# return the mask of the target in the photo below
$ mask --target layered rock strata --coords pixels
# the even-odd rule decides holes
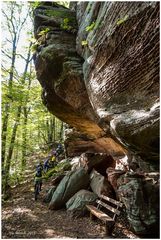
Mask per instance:
[[[151,164],[149,171],[158,169],[159,111],[159,3],[155,2],[79,2],[72,4],[72,10],[66,8],[55,3],[44,3],[34,10],[35,32],[35,36],[37,39],[37,49],[34,56],[37,77],[43,88],[43,99],[44,103],[51,112],[61,119],[85,134],[88,139],[98,139],[102,137],[106,137],[106,141],[114,141],[138,155],[147,162]]]
[[[128,175],[121,172],[121,181],[118,172],[109,174],[109,179],[115,190],[126,206],[128,217],[136,233],[154,233],[158,226],[158,213],[159,200],[158,185],[145,178],[145,172],[153,172],[159,170],[159,2],[72,2],[71,10],[52,2],[43,2],[34,12],[35,36],[37,40],[36,50],[34,56],[37,77],[43,89],[42,98],[49,111],[74,128],[65,143],[68,156],[77,156],[84,152],[89,153],[103,153],[112,156],[117,166],[128,156],[128,166],[123,166],[122,171],[128,171]]]

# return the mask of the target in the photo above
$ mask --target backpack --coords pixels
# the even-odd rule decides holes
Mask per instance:
[[[36,170],[36,177],[42,177],[42,170],[41,166],[38,166]]]

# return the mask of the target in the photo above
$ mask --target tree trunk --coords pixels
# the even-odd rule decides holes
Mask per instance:
[[[10,102],[8,101],[5,105],[5,112],[3,113],[4,115],[2,130],[2,169],[4,169],[5,160],[6,154],[6,148],[7,134],[8,126],[8,122],[10,111]],[[10,98],[8,99],[12,99],[12,89],[13,77],[13,73],[15,65],[16,53],[17,48],[16,43],[16,33],[13,40],[12,48],[12,52],[11,56],[12,56],[11,64],[11,68],[9,74],[8,86],[9,90],[9,94],[8,94]]]
[[[14,146],[16,135],[17,129],[19,124],[21,112],[21,106],[19,106],[17,112],[16,119],[15,123],[13,127],[13,130],[10,143],[9,148],[8,155],[6,160],[5,171],[5,179],[3,189],[4,194],[6,194],[6,193],[8,186],[9,175],[10,169],[11,160],[13,152]]]
[[[60,139],[61,142],[63,138],[63,122],[61,122],[60,135],[59,137]]]
[[[22,138],[22,157],[21,168],[23,171],[26,166],[26,153],[27,137],[27,124],[28,116],[26,108],[24,110],[24,117],[23,121],[24,121],[23,127]]]
[[[7,133],[8,125],[9,112],[10,106],[11,105],[7,104],[5,106],[5,113],[6,113],[3,120],[2,133],[2,157],[1,155],[2,163],[2,169],[4,169],[5,158],[6,148]]]

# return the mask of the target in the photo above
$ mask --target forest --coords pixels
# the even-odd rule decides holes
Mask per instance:
[[[39,82],[37,81],[33,62],[33,51],[34,41],[32,25],[32,11],[35,4],[23,3],[14,2],[4,2],[2,8],[2,30],[4,33],[2,40],[2,64],[1,68],[2,72],[2,150],[2,172],[3,186],[4,194],[8,185],[14,186],[15,185],[23,180],[23,173],[26,166],[26,161],[32,154],[41,152],[45,155],[51,148],[53,143],[62,142],[63,138],[63,122],[48,112],[44,106],[41,99],[41,88]]]
[[[159,187],[159,141],[160,137],[159,130],[160,117],[159,112],[159,47],[160,43],[159,36],[160,31],[159,18],[160,2],[88,1],[2,1],[0,5],[1,9],[1,124],[1,168],[2,238],[10,239],[19,238],[31,239],[36,238],[153,238],[159,238]]]

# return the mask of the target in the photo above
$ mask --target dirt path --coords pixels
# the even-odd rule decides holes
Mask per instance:
[[[33,181],[29,181],[12,189],[12,199],[4,203],[2,207],[2,238],[24,238],[28,239],[33,238],[109,238],[104,236],[104,228],[103,224],[98,221],[91,221],[88,215],[81,218],[74,219],[70,217],[65,209],[54,211],[49,210],[47,204],[43,203],[43,198],[46,193],[46,189],[49,189],[50,185],[50,181],[44,183],[41,193],[37,202],[34,201],[33,186]],[[116,224],[115,229],[111,238],[136,238],[138,237],[128,230],[128,225],[123,216],[118,219]]]
[[[93,238],[94,234],[91,228],[92,226],[93,228],[97,227],[99,232],[99,224],[91,224],[88,217],[80,219],[70,219],[65,210],[61,210],[53,211],[48,210],[48,206],[42,202],[42,199],[44,194],[44,190],[42,191],[38,201],[36,203],[34,200],[32,185],[31,183],[26,186],[17,187],[13,191],[14,199],[4,204],[2,212],[2,226],[3,238],[65,238],[88,237]]]

